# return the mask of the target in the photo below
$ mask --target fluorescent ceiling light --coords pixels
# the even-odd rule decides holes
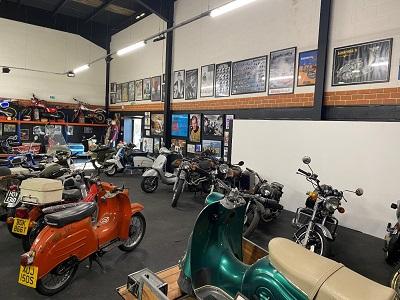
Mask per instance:
[[[73,70],[73,73],[76,74],[78,73],[86,70],[89,69],[89,65],[88,64],[84,64],[86,65],[83,65]]]
[[[227,4],[215,9],[211,11],[210,16],[212,17],[216,17],[226,13],[235,9],[239,8],[252,2],[257,1],[255,0],[235,0],[231,2],[230,2]]]
[[[117,51],[117,55],[120,56],[124,55],[140,48],[144,47],[147,44],[143,41],[136,43],[130,46],[129,46]]]
[[[145,16],[145,13],[143,13],[137,16],[136,15],[136,19],[139,19]]]

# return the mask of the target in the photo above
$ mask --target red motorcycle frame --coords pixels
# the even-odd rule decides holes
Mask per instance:
[[[42,117],[50,119],[63,120],[65,120],[65,114],[57,107],[50,107],[45,100],[41,100],[39,99],[33,94],[31,101],[32,105],[22,110],[21,114],[21,118],[33,119],[32,118],[32,113],[34,114],[35,110],[39,110],[39,119]]]

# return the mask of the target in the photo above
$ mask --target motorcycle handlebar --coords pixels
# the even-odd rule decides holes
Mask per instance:
[[[305,171],[299,168],[298,171],[300,173],[308,177],[312,176],[311,175],[311,173]]]

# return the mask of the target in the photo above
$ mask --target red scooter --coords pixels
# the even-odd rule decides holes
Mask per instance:
[[[34,288],[43,295],[52,295],[62,290],[71,282],[80,262],[89,257],[90,267],[94,261],[103,267],[98,258],[115,247],[123,251],[129,252],[135,249],[140,243],[144,235],[146,227],[145,219],[141,212],[144,207],[140,204],[130,202],[127,189],[117,187],[106,183],[91,179],[91,188],[98,190],[94,202],[81,203],[71,208],[45,216],[46,226],[39,234],[32,246],[30,251],[22,255],[18,283]]]

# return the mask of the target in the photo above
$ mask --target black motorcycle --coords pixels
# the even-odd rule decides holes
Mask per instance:
[[[400,218],[400,201],[397,204],[392,202],[391,207],[392,209],[396,209],[396,217],[398,221],[393,227],[391,223],[388,223],[387,228],[387,233],[384,239],[384,247],[383,249],[385,253],[385,258],[386,262],[390,264],[394,264],[400,261],[400,238],[399,240],[400,232],[400,224],[399,226]]]

